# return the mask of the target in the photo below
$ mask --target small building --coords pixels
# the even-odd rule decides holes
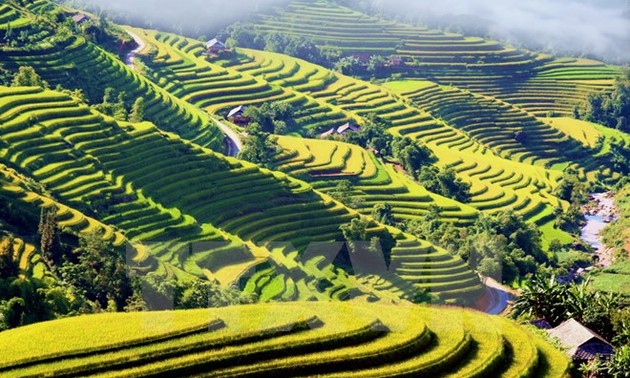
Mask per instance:
[[[250,118],[244,115],[246,108],[245,106],[241,105],[231,110],[230,111],[227,116],[227,119],[234,123],[239,125],[243,125],[248,124],[251,120]]]
[[[210,55],[215,55],[228,50],[227,46],[222,42],[216,38],[214,38],[206,42],[205,48],[206,46],[206,52]]]
[[[82,25],[82,24],[91,20],[89,16],[86,15],[81,13],[76,13],[72,18],[73,22],[77,25]]]
[[[614,354],[614,348],[610,343],[600,336],[574,319],[572,318],[554,328],[547,331],[552,336],[558,338],[561,344],[567,349],[566,352],[575,362],[582,362],[596,359],[607,359]]]
[[[329,136],[338,135],[344,135],[348,133],[349,132],[357,132],[361,129],[359,127],[352,124],[348,122],[348,123],[345,124],[341,126],[334,128],[332,128],[321,134],[321,139],[325,139],[329,137]]]

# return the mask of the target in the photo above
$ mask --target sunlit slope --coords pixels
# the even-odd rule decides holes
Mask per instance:
[[[238,71],[239,77],[250,76],[293,95],[302,94],[321,107],[329,107],[346,114],[345,118],[361,119],[366,114],[375,113],[392,123],[391,133],[403,135],[425,142],[436,154],[441,166],[454,166],[461,177],[473,185],[471,206],[491,213],[514,208],[531,221],[546,225],[553,220],[552,210],[561,203],[552,193],[561,172],[530,165],[550,165],[562,161],[566,165],[574,163],[559,151],[574,150],[581,161],[577,167],[585,174],[594,175],[597,162],[589,157],[589,150],[576,141],[518,109],[494,99],[483,97],[486,101],[475,101],[468,105],[468,111],[489,117],[498,112],[504,127],[475,134],[468,129],[466,114],[450,119],[454,126],[439,117],[438,112],[449,110],[438,107],[432,108],[430,113],[414,105],[410,95],[425,89],[441,88],[430,82],[411,81],[391,90],[359,80],[333,73],[319,66],[283,55],[252,50],[240,50],[242,63],[229,62],[229,70]],[[178,39],[135,29],[151,44],[161,51],[159,59],[150,65],[156,64],[155,75],[164,75],[164,83],[170,83],[175,76],[183,88],[194,88],[198,82],[208,80],[195,72],[215,71],[221,73],[222,68],[206,60],[200,42]],[[515,144],[514,133],[522,129],[529,131],[533,140],[539,140],[550,146],[557,146],[558,150],[554,153],[533,143],[527,146]],[[195,66],[187,68],[192,72],[190,77],[179,72],[177,63],[169,64],[169,56],[184,59]],[[328,77],[325,82],[314,81],[312,86],[302,83],[310,77]],[[334,119],[319,127],[319,131],[339,124]],[[326,151],[318,150],[324,155],[313,158],[327,160]],[[218,104],[208,109],[217,112],[223,107]],[[298,145],[292,145],[288,148],[294,153]],[[509,120],[514,113],[517,118],[514,123]],[[228,102],[223,108],[239,104]],[[228,83],[233,79],[221,74]],[[521,124],[519,117],[530,120]],[[476,127],[475,120],[472,116],[471,125]],[[338,165],[345,155],[339,155]],[[260,66],[269,67],[261,72]],[[342,163],[354,164],[349,160]],[[225,91],[231,91],[229,84]],[[468,92],[457,91],[463,95]]]
[[[164,130],[172,131],[201,145],[219,150],[223,149],[221,132],[204,113],[165,91],[128,67],[116,57],[80,36],[61,34],[52,34],[38,31],[37,24],[44,22],[29,11],[49,11],[58,7],[47,1],[41,1],[36,4],[20,8],[4,5],[13,14],[19,15],[24,21],[24,26],[32,36],[27,46],[20,45],[13,47],[6,45],[0,46],[0,63],[7,69],[16,70],[20,66],[31,66],[52,86],[61,85],[66,88],[80,88],[87,89],[87,96],[100,98],[106,87],[115,88],[116,93],[125,92],[130,104],[138,97],[143,97],[145,101],[145,118],[153,122]],[[14,33],[20,33],[11,22]]]
[[[1,149],[0,159],[43,184],[56,198],[124,231],[129,240],[148,243],[155,257],[193,275],[222,278],[223,283],[239,281],[250,291],[262,292],[269,285],[279,292],[266,294],[270,298],[284,294],[283,288],[289,287],[288,299],[293,296],[309,298],[347,297],[357,286],[359,295],[372,292],[370,277],[361,277],[363,283],[334,267],[333,260],[310,254],[306,260],[300,255],[313,242],[344,241],[339,227],[359,214],[316,192],[305,182],[218,154],[181,139],[173,134],[165,134],[149,123],[134,124],[120,123],[94,112],[66,95],[36,88],[5,88],[0,88]],[[395,256],[400,249],[428,262],[437,254],[439,260],[460,267],[460,275],[452,277],[437,277],[431,272],[419,272],[407,283],[392,275],[394,291],[406,297],[411,284],[447,298],[471,295],[480,291],[479,281],[460,259],[450,256],[447,252],[371,222],[368,231],[369,237],[393,232],[400,245],[391,252]],[[192,254],[188,244],[196,242],[215,242],[219,244],[192,246]]]
[[[619,69],[592,60],[565,58],[559,59],[550,56],[508,47],[497,42],[476,37],[468,37],[380,19],[337,4],[333,1],[318,0],[310,2],[304,1],[294,1],[288,6],[277,7],[275,12],[265,12],[255,23],[258,30],[270,33],[276,32],[310,38],[321,47],[339,49],[347,54],[398,56],[405,60],[405,68],[398,68],[408,76],[429,79],[445,85],[464,87],[482,94],[495,96],[538,115],[544,115],[549,112],[569,115],[573,107],[584,100],[588,93],[610,89]]]
[[[461,309],[333,303],[284,303],[265,305],[234,306],[220,309],[148,313],[108,314],[91,315],[42,323],[4,332],[0,336],[0,345],[7,351],[0,366],[0,373],[6,376],[54,374],[125,376],[151,375],[266,376],[303,376],[386,377],[439,375],[453,377],[493,376],[514,377],[567,377],[569,362],[564,354],[512,321]]]
[[[359,211],[367,215],[376,203],[387,203],[392,205],[395,217],[400,220],[415,219],[425,214],[436,205],[439,210],[441,219],[458,224],[468,224],[477,216],[477,212],[471,207],[431,193],[416,182],[390,165],[385,164],[372,153],[358,146],[346,143],[326,140],[316,140],[282,136],[279,140],[279,144],[284,150],[275,163],[277,169],[310,182],[316,188],[324,192],[334,191],[337,184],[343,180],[349,180],[353,185],[353,197],[360,202]]]
[[[171,34],[133,28],[133,32],[147,40],[154,50],[149,63],[151,70],[148,74],[154,81],[174,95],[212,113],[225,114],[232,108],[241,105],[252,105],[270,101],[283,101],[291,104],[298,110],[293,120],[303,129],[316,131],[332,122],[342,124],[349,121],[348,115],[333,106],[316,101],[307,95],[309,88],[324,87],[334,76],[328,72],[317,70],[314,65],[303,62],[290,61],[289,64],[273,60],[261,62],[249,57],[237,62],[237,66],[231,67],[232,63],[222,66],[208,63],[205,57],[205,49],[201,42]],[[286,79],[297,87],[289,90],[275,83]],[[303,69],[300,64],[308,66]]]

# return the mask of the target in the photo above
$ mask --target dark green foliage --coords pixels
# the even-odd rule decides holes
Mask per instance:
[[[240,304],[249,304],[257,302],[257,297],[253,294],[244,293],[234,287],[222,287],[216,282],[209,282],[198,280],[177,285],[176,290],[175,307],[179,309],[208,308],[221,307]]]
[[[630,118],[630,81],[628,77],[617,79],[613,92],[609,94],[601,93],[589,95],[587,100],[586,107],[580,115],[580,117],[588,121],[598,123],[618,130],[626,133],[630,132],[630,125],[628,121]]]
[[[393,225],[395,221],[394,219],[392,205],[385,203],[379,203],[373,206],[372,212],[372,216],[376,221],[386,225]]]
[[[466,228],[456,227],[449,223],[441,222],[439,208],[433,207],[428,214],[419,219],[407,222],[406,227],[407,232],[438,245],[459,256],[466,261],[474,269],[485,275],[489,275],[506,283],[510,283],[531,275],[537,272],[541,266],[552,263],[542,249],[540,233],[535,226],[526,223],[522,217],[513,211],[506,211],[493,216],[481,215],[472,226]]]
[[[18,265],[13,261],[14,252],[13,243],[14,239],[11,237],[9,237],[4,240],[0,240],[0,279],[5,279],[11,277],[17,276],[19,272]],[[0,238],[2,237],[1,230],[0,231]]]
[[[429,166],[423,166],[418,173],[418,181],[428,190],[446,197],[453,198],[460,202],[468,202],[470,199],[470,185],[456,176],[455,171],[451,168],[449,168],[442,170],[435,166]]]
[[[360,208],[363,204],[363,198],[362,198],[354,194],[354,187],[349,180],[340,180],[337,184],[328,194],[335,199],[340,202],[352,208]]]
[[[355,218],[350,221],[352,222],[339,226],[347,243],[351,252],[358,253],[357,242],[362,242],[367,241],[367,229],[370,223],[366,220],[361,218]]]
[[[620,172],[622,175],[626,175],[630,174],[630,146],[623,141],[613,139],[610,143],[610,151],[608,154],[609,159],[612,164],[612,168],[616,171]]]
[[[55,269],[61,262],[63,257],[63,251],[60,239],[60,232],[56,217],[57,209],[53,207],[52,209],[42,209],[41,212],[38,230],[40,237],[40,249],[42,257],[47,264],[51,269]]]
[[[560,284],[553,275],[550,277],[536,276],[530,280],[523,286],[521,295],[517,300],[514,307],[513,316],[526,316],[532,318],[543,318],[555,326],[570,318],[574,318],[610,341],[624,343],[625,339],[616,336],[623,335],[623,330],[630,321],[630,313],[626,312],[627,304],[618,294],[606,294],[598,291],[594,291],[589,288],[589,279],[580,283]]]
[[[406,137],[404,138],[394,138],[391,144],[392,153],[395,159],[399,161],[407,172],[417,178],[417,171],[424,167],[436,161],[436,159],[432,152],[425,146]]]
[[[386,130],[391,126],[391,122],[383,119],[374,114],[369,114],[364,116],[365,122],[358,132],[349,133],[345,136],[344,141],[350,143],[358,145],[364,148],[371,148],[378,152],[382,156],[392,156],[392,145],[394,138],[392,134]]]
[[[317,46],[309,39],[300,36],[296,36],[277,33],[260,33],[252,23],[244,22],[237,22],[228,27],[224,33],[227,37],[226,44],[229,47],[244,47],[273,52],[282,53],[288,55],[330,68],[333,62],[339,58],[340,53],[333,49],[321,49]]]
[[[12,82],[12,86],[16,87],[25,86],[36,86],[44,88],[48,88],[48,83],[41,79],[41,78],[32,67],[28,66],[21,66],[16,74],[13,78]]]
[[[117,310],[122,310],[127,303],[128,298],[132,295],[132,289],[124,259],[124,250],[105,242],[99,233],[94,232],[80,236],[79,247],[73,251],[66,262],[59,269],[59,274],[63,280],[71,284],[90,301],[96,302],[103,308],[109,307],[112,300],[115,304]]]
[[[558,207],[553,211],[556,217],[555,224],[556,227],[569,233],[578,234],[584,221],[584,216],[580,207],[588,201],[588,195],[591,190],[590,186],[579,178],[573,170],[567,170],[555,190],[555,194],[560,198],[569,202],[569,208]]]
[[[94,109],[99,112],[114,118],[120,121],[126,121],[128,117],[125,101],[126,93],[123,91],[119,92],[116,96],[114,88],[109,87],[104,90],[102,103],[93,106]],[[138,105],[141,106],[142,114],[137,114],[143,116],[144,111],[143,106],[144,99],[142,99],[142,103]],[[135,102],[133,106],[136,106]],[[114,97],[117,97],[115,100]],[[135,101],[141,100],[139,99]]]
[[[144,120],[144,112],[145,108],[144,99],[143,97],[140,97],[135,100],[131,112],[129,116],[129,121],[134,123],[141,122]]]
[[[295,127],[294,117],[295,109],[289,103],[277,101],[275,102],[267,102],[258,107],[254,106],[249,107],[244,111],[244,116],[249,117],[251,120],[250,126],[259,125],[262,131],[267,133],[284,134],[288,132]]]
[[[242,159],[265,167],[269,167],[281,149],[275,142],[274,138],[270,134],[263,131],[261,129],[257,124],[251,124],[248,131],[248,136],[243,139],[243,148],[238,157]]]

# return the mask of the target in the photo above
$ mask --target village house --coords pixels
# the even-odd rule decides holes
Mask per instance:
[[[246,107],[242,105],[239,106],[230,110],[230,111],[227,116],[227,119],[233,123],[239,125],[244,125],[248,124],[251,120],[250,118],[244,115],[244,113],[246,109]]]
[[[82,24],[91,20],[89,16],[86,15],[81,13],[76,13],[72,18],[73,22],[77,25],[82,25]]]
[[[220,53],[228,50],[227,46],[222,42],[216,38],[215,38],[208,41],[205,46],[206,47],[206,51],[208,55],[216,55]]]
[[[609,359],[614,353],[614,348],[610,343],[600,336],[574,319],[572,318],[554,328],[547,331],[552,337],[556,337],[565,348],[567,348],[566,352],[574,361],[579,363],[589,361],[595,359]]]
[[[348,122],[348,123],[345,124],[336,128],[332,128],[329,130],[321,134],[321,139],[325,139],[329,137],[329,136],[338,135],[344,135],[348,133],[349,132],[357,132],[361,129],[359,127],[352,124]]]

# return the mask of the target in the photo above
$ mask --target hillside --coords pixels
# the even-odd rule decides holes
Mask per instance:
[[[604,238],[621,250],[625,246],[630,148],[626,115],[630,108],[630,72],[592,60],[551,56],[490,40],[430,29],[360,11],[353,0],[289,0],[267,7],[221,31],[213,41],[152,29],[150,20],[118,26],[103,13],[71,8],[81,3],[43,0],[9,0],[0,2],[0,318],[1,376],[73,375],[130,376],[322,376],[567,377],[576,372],[563,353],[527,326],[465,308],[512,315],[523,324],[540,317],[557,326],[569,314],[620,346],[628,338],[616,330],[626,323],[625,302],[604,292],[627,293],[628,263],[621,258],[608,269],[587,269],[597,258],[580,234],[590,193],[619,188],[620,221],[611,223]],[[580,290],[575,282],[582,271],[594,272]],[[557,293],[562,278],[567,295],[558,300]]]
[[[434,374],[457,377],[488,376],[566,377],[569,363],[565,357],[537,336],[507,320],[488,317],[479,313],[459,309],[329,303],[297,303],[288,304],[235,306],[222,309],[128,314],[105,314],[53,321],[6,332],[0,340],[0,344],[7,352],[0,367],[2,375],[13,376],[43,373],[83,375],[87,373],[118,376],[167,374],[171,375],[256,376],[272,374],[286,376],[400,376]],[[37,339],[38,348],[25,341]],[[44,355],[35,351],[45,349]]]

